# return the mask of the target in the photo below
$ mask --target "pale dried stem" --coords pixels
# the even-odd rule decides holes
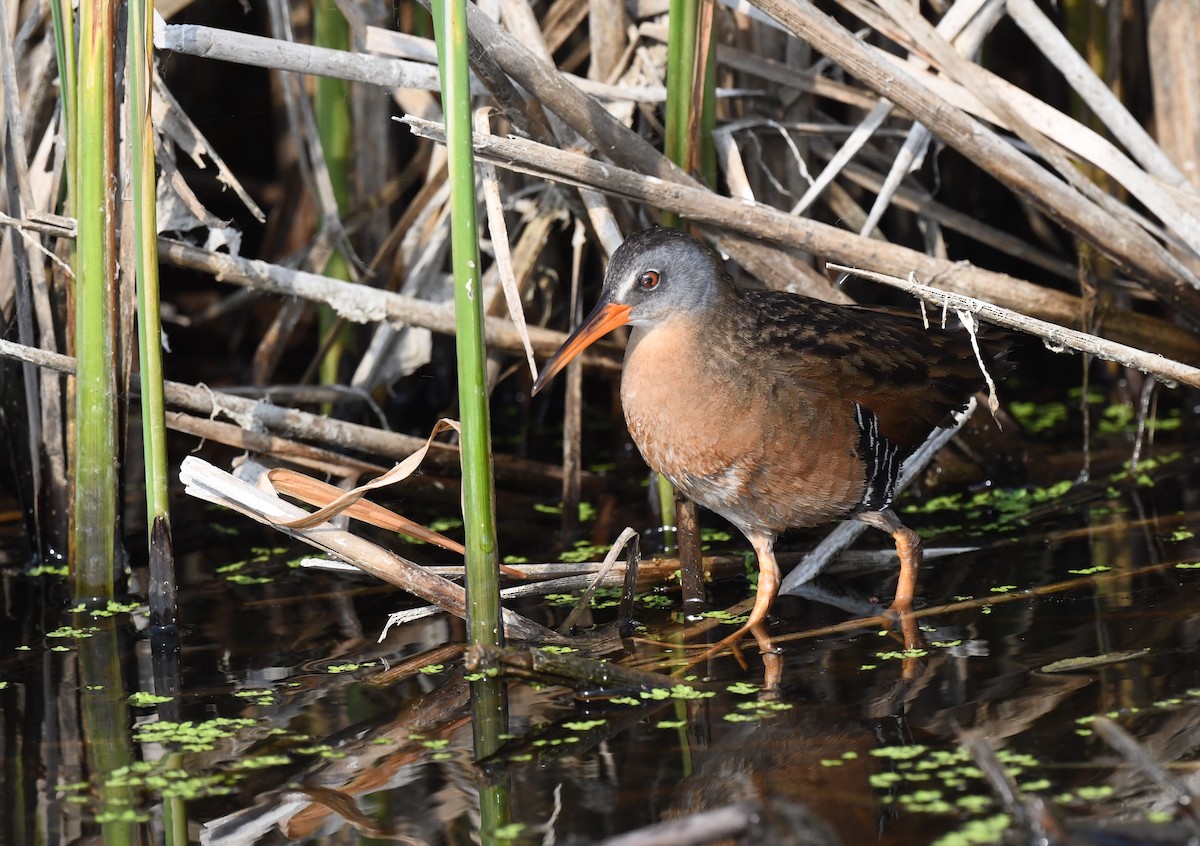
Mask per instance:
[[[498,178],[494,166],[487,163],[479,163],[478,168],[485,201],[488,226],[495,260],[495,265],[510,317],[521,339],[532,378],[537,379],[537,368],[529,338],[517,280],[514,273],[508,232]],[[476,111],[474,130],[480,134],[490,134],[487,108]]]
[[[61,383],[50,375],[26,365],[23,375],[30,469],[35,507],[40,512],[44,502],[64,520],[69,485],[63,407],[65,398]],[[11,279],[11,291],[0,283],[0,311],[7,311],[10,301],[14,307],[9,319],[15,322],[18,336],[22,343],[54,350],[56,346],[54,312],[44,258],[51,253],[43,246],[40,235],[10,227],[7,250],[0,250],[0,256],[12,261],[12,267],[0,272],[0,279]],[[2,135],[4,140],[3,167],[7,193],[7,208],[16,219],[40,213],[31,185],[25,141],[26,125],[22,110],[15,58],[15,45],[8,40],[8,26],[0,37],[0,71],[3,98]],[[38,514],[39,527],[48,529],[53,519],[48,515]],[[9,20],[7,0],[0,0],[0,20]]]
[[[439,304],[303,271],[294,270],[258,260],[240,258],[206,250],[168,239],[160,239],[160,254],[163,261],[178,266],[209,273],[224,282],[253,288],[261,291],[328,304],[342,317],[352,322],[361,323],[387,320],[399,326],[411,325],[446,334],[454,334],[453,304]],[[523,347],[521,338],[508,320],[497,318],[484,318],[484,327],[488,346],[519,353]],[[567,338],[564,333],[537,327],[528,327],[530,342],[535,352],[547,357]],[[591,357],[592,363],[615,374],[621,366],[618,359],[601,348]]]
[[[1178,168],[1118,99],[1111,89],[1101,80],[1068,40],[1032,0],[1007,0],[1007,13],[1052,64],[1058,68],[1074,89],[1113,134],[1151,175],[1178,186],[1190,184]]]
[[[306,259],[307,266],[320,270],[325,267],[334,249],[341,248],[345,254],[347,268],[352,275],[356,273],[356,263],[349,248],[317,124],[313,104],[301,86],[301,81],[295,74],[283,72],[281,78],[285,106],[301,173],[311,194],[317,201],[320,214],[320,229],[313,241],[312,249]],[[285,0],[268,0],[271,25],[276,34],[276,41],[282,44],[294,43],[291,29],[290,10]]]
[[[858,275],[896,288],[937,306],[976,315],[989,323],[1012,329],[1041,338],[1049,350],[1058,352],[1068,350],[1087,354],[1137,369],[1170,384],[1181,383],[1200,388],[1200,368],[1173,361],[1160,355],[1110,341],[1091,334],[1041,320],[977,299],[964,296],[919,283],[912,279],[903,279],[881,273],[865,272],[849,266],[830,264],[831,269]]]
[[[717,195],[707,190],[667,182],[518,138],[476,138],[476,155],[505,167],[573,185],[584,185],[675,212],[688,219],[770,240],[779,244],[881,272],[903,267],[923,278],[935,278],[945,288],[1066,325],[1075,325],[1081,312],[1080,298],[1041,287],[1011,276],[977,268],[965,262],[949,262],[904,247],[883,243],[816,222],[795,218],[777,209]],[[1156,349],[1180,361],[1200,360],[1200,341],[1191,333],[1163,321],[1130,312],[1118,312],[1105,316],[1105,332],[1130,345]],[[404,119],[421,136],[441,139],[441,126],[411,118]]]
[[[180,478],[190,495],[231,509],[335,556],[386,582],[423,598],[463,620],[466,615],[466,594],[462,587],[427,571],[424,567],[353,534],[325,524],[309,529],[287,528],[280,523],[305,517],[307,513],[270,492],[236,478],[193,456],[188,456],[180,466]],[[562,639],[553,632],[505,608],[503,612],[505,632],[509,638],[542,642],[558,642]]]
[[[406,457],[425,444],[423,439],[224,393],[205,386],[166,381],[164,385],[165,399],[168,405],[211,418],[224,417],[251,433],[270,433],[289,438],[301,438],[322,445],[398,460]],[[557,489],[562,479],[562,468],[498,453],[494,457],[497,482],[519,488],[540,489]],[[68,374],[76,372],[73,358],[0,339],[0,356],[32,363],[40,367]],[[445,474],[457,473],[459,466],[458,449],[452,445],[434,443],[428,457],[433,470]]]
[[[808,4],[791,0],[755,0],[755,4],[834,60],[872,89],[902,106],[931,131],[1070,230],[1083,237],[1137,275],[1165,301],[1179,307],[1190,319],[1200,322],[1200,292],[1182,280],[1178,263],[1156,242],[1137,227],[1131,227],[1042,168],[1010,144],[921,85],[908,69],[870,49],[834,20]],[[964,81],[971,83],[973,93],[983,94],[982,71],[962,58],[945,42],[937,39],[923,19],[918,23],[890,0],[883,0],[880,5],[927,36],[921,47],[936,60],[943,71],[950,67],[963,71]]]

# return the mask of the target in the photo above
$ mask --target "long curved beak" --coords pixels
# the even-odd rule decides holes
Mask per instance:
[[[631,306],[601,301],[578,328],[573,332],[547,363],[533,385],[532,394],[536,395],[551,379],[582,351],[594,342],[616,328],[627,324]]]

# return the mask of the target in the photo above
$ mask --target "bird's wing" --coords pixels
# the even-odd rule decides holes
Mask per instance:
[[[946,424],[949,413],[965,406],[968,397],[985,384],[967,334],[934,326],[926,329],[916,317],[886,308],[837,305],[773,291],[744,291],[750,308],[737,310],[751,324],[741,329],[749,342],[770,354],[759,357],[779,381],[794,384],[796,390],[849,399],[875,413],[885,438],[908,450],[922,442],[934,427]],[[989,357],[1003,354],[1000,349],[987,349]]]

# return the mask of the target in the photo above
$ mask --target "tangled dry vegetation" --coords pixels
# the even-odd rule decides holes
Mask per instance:
[[[1054,21],[1032,0],[961,0],[924,9],[896,0],[842,0],[817,7],[804,0],[757,0],[701,6],[701,29],[714,43],[716,102],[710,159],[680,168],[661,153],[667,26],[665,1],[493,0],[470,8],[481,204],[489,216],[484,297],[492,382],[525,378],[521,358],[545,357],[562,342],[567,308],[594,243],[610,253],[624,234],[668,211],[704,231],[743,271],[774,287],[845,301],[827,262],[905,278],[995,305],[989,317],[1141,369],[1167,382],[1200,385],[1200,193],[1197,43],[1200,12],[1185,0],[1062,8]],[[371,403],[431,359],[431,334],[454,331],[446,265],[449,219],[435,49],[419,6],[339,1],[350,28],[349,51],[309,46],[310,10],[270,0],[266,9],[234,13],[199,3],[160,4],[153,117],[158,136],[160,253],[168,334],[205,331],[246,354],[244,363],[211,364],[207,380],[256,386],[239,392],[168,383],[169,427],[340,478],[356,478],[419,449],[425,440],[379,426]],[[1,352],[45,368],[40,377],[6,364],[5,403],[14,444],[15,463],[47,466],[40,484],[65,485],[65,381],[47,373],[69,370],[71,210],[60,207],[64,160],[52,27],[46,3],[4,3],[5,228],[0,295],[9,343]],[[352,137],[349,165],[326,162],[308,94],[315,76],[348,80]],[[577,488],[579,471],[497,453],[500,485]],[[280,390],[281,381],[313,381],[317,360],[347,324],[358,327],[341,386]],[[618,351],[602,347],[583,358],[595,370],[618,371]],[[339,319],[322,337],[309,316],[315,305],[329,306]],[[435,444],[427,457],[436,470],[457,464],[453,446]],[[124,284],[121,338],[132,338],[132,285]],[[339,208],[334,187],[340,169],[350,174],[350,194]],[[579,433],[577,400],[567,426],[568,456]],[[357,416],[340,421],[320,412],[331,401]],[[126,385],[135,367],[132,345],[121,352]],[[344,274],[325,275],[331,257],[341,255]],[[123,167],[113,188],[123,197],[128,175]]]

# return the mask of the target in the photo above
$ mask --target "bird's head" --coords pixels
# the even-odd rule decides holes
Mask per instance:
[[[717,287],[722,271],[714,254],[697,239],[679,230],[656,227],[636,233],[625,240],[611,256],[600,299],[590,314],[548,361],[533,386],[533,394],[537,393],[575,357],[591,344],[619,326],[627,325],[652,327],[675,315],[701,313],[715,302]]]

